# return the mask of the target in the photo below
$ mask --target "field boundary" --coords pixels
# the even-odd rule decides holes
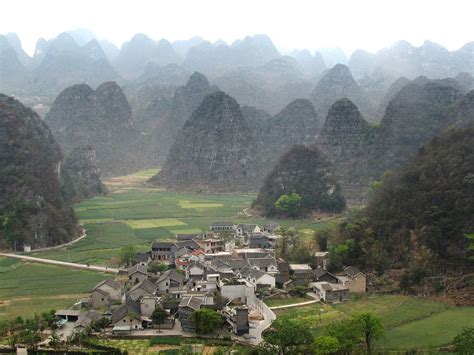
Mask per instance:
[[[105,273],[118,274],[123,270],[119,269],[94,265],[73,263],[41,258],[33,257],[22,255],[4,253],[0,253],[0,256],[19,259],[26,261],[53,265],[84,270],[88,270],[91,271]]]

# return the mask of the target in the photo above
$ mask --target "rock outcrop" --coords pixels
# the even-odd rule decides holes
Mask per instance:
[[[296,144],[307,144],[314,143],[323,123],[323,122],[316,113],[312,104],[309,100],[303,99],[297,99],[288,104],[281,112],[266,121],[265,127],[256,132],[256,141],[259,164],[258,174],[259,180],[256,182],[260,183],[267,174],[277,163],[279,158]],[[259,184],[255,185],[258,189]]]
[[[313,212],[339,212],[344,209],[345,203],[335,176],[330,162],[323,155],[316,146],[295,145],[291,150],[282,156],[277,164],[268,175],[265,180],[253,205],[253,207],[263,211],[266,216],[277,216],[282,214],[275,206],[275,202],[283,195],[288,195],[294,193],[299,194],[302,198],[301,204],[302,214],[307,214]]]
[[[388,90],[384,96],[377,110],[376,117],[381,119],[384,115],[387,107],[390,102],[398,93],[402,88],[410,83],[409,79],[405,77],[400,77],[392,83]]]
[[[180,62],[180,59],[169,42],[167,40],[163,39],[159,41],[155,41],[144,34],[136,34],[130,41],[123,44],[121,49],[114,62],[115,66],[121,75],[128,79],[136,79],[142,74],[146,64],[153,63],[160,65],[175,64]]]
[[[361,115],[357,108],[348,98],[337,100],[329,110],[325,123],[318,138],[318,146],[333,165],[335,170],[335,174],[342,187],[342,192],[347,200],[351,203],[361,195],[365,186],[360,181],[358,176],[353,174],[355,168],[359,163],[359,161],[364,159],[367,153],[366,148],[367,140],[370,129],[369,125]]]
[[[33,82],[38,90],[61,90],[66,86],[75,84],[79,82],[84,82],[94,86],[106,81],[114,80],[118,79],[118,75],[110,64],[106,56],[97,40],[93,40],[80,47],[68,33],[62,33],[57,38],[46,43],[41,51],[32,59],[38,63],[33,72]]]
[[[107,193],[107,189],[100,179],[100,170],[97,165],[96,157],[96,153],[92,146],[81,146],[76,148],[68,155],[63,164],[62,169],[62,177],[68,187],[65,192],[67,200],[78,201],[99,195],[103,195]]]
[[[244,66],[255,67],[263,65],[273,59],[280,57],[280,54],[268,36],[263,35],[248,36],[241,40],[237,40],[230,46],[220,43],[212,44],[206,41],[190,49],[187,54],[184,65],[187,69],[207,73],[216,73],[240,66]]]
[[[25,67],[19,58],[15,49],[4,35],[0,35],[0,89],[3,92],[14,93],[12,92],[23,91],[27,81],[27,72]]]
[[[0,246],[13,249],[22,250],[25,245],[34,248],[50,246],[63,243],[73,239],[76,233],[76,219],[72,208],[63,198],[63,193],[60,178],[62,154],[49,129],[34,111],[30,110],[14,99],[0,94],[0,226]]]
[[[456,110],[455,105],[464,97],[458,88],[445,81],[432,81],[421,78],[403,87],[388,105],[379,130],[373,144],[370,147],[369,167],[367,171],[372,177],[379,177],[385,171],[397,168],[414,157],[419,148],[435,135],[439,134],[442,130],[456,122]]]
[[[94,91],[90,86],[83,84],[75,85],[67,88],[57,97],[45,119],[66,155],[70,154],[75,148],[82,146],[92,146],[97,154],[97,163],[104,176],[125,174],[143,168],[145,158],[142,150],[140,133],[133,128],[131,117],[131,110],[121,88],[114,82],[105,82]]]
[[[311,100],[315,107],[317,113],[323,117],[325,117],[329,109],[338,99],[347,98],[354,102],[367,120],[371,121],[375,114],[374,106],[373,105],[354,79],[348,67],[341,64],[337,64],[326,73],[320,80],[314,89],[311,95]]]
[[[240,110],[239,104],[231,97],[222,92],[216,92],[206,97],[183,126],[170,149],[161,171],[151,181],[156,184],[183,189],[198,189],[220,191],[243,191],[248,190],[254,178],[252,174],[254,161],[254,156],[248,141],[252,134]]]
[[[190,117],[192,113],[202,102],[205,97],[218,90],[215,86],[211,86],[206,77],[200,73],[196,72],[190,76],[186,85],[177,88],[175,92],[171,108],[168,113],[164,117],[162,121],[155,129],[152,133],[152,156],[150,159],[158,164],[162,163],[165,159],[169,149],[173,143],[179,131]]]
[[[352,159],[357,155],[364,142],[364,138],[367,133],[369,128],[368,124],[361,115],[357,107],[346,97],[335,102],[329,110],[326,120],[320,134],[318,142],[325,153],[334,163],[342,163]]]

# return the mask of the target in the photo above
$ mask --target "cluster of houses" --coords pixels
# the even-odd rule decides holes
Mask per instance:
[[[95,286],[89,298],[82,300],[81,305],[88,310],[77,313],[75,327],[84,327],[101,316],[110,319],[114,334],[129,334],[134,331],[152,327],[152,313],[159,307],[167,311],[169,316],[161,328],[173,328],[178,321],[183,332],[196,332],[191,315],[194,311],[204,308],[210,308],[219,312],[227,322],[230,331],[238,335],[244,335],[263,318],[260,299],[270,294],[273,288],[308,287],[325,302],[333,303],[348,300],[351,292],[366,292],[366,276],[354,267],[347,267],[342,274],[334,275],[327,270],[328,252],[316,253],[317,269],[305,264],[291,264],[275,256],[275,249],[282,237],[278,233],[279,226],[273,222],[261,227],[250,224],[235,225],[229,221],[210,224],[208,233],[194,234],[177,234],[174,241],[153,241],[150,252],[137,254],[135,262],[117,281],[108,279]],[[166,265],[168,269],[162,272],[150,272],[157,263]],[[59,317],[72,317],[68,310],[58,312]]]

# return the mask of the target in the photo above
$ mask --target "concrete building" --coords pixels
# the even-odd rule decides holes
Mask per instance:
[[[235,227],[236,227],[233,222],[225,221],[223,222],[215,222],[210,224],[209,226],[209,230],[213,232],[219,232],[217,233],[224,232],[234,232]]]
[[[349,266],[344,269],[344,273],[341,275],[337,275],[339,282],[343,285],[349,288],[350,292],[357,293],[366,293],[367,284],[366,275],[361,272],[356,267]]]
[[[233,302],[229,302],[224,308],[221,313],[225,318],[227,322],[230,326],[233,333],[239,336],[249,333],[249,308],[246,306],[238,303],[233,305]]]
[[[246,304],[247,306],[251,306],[255,305],[256,301],[255,292],[255,286],[249,282],[245,280],[237,280],[232,280],[226,281],[218,284],[218,289],[220,290],[222,297],[229,299],[230,301],[234,300],[238,300],[242,304]]]
[[[171,250],[172,248],[174,243],[170,242],[166,242],[156,241],[152,243],[152,259],[155,260],[160,261],[168,265],[172,265],[173,263],[173,255]]]
[[[247,267],[246,267],[237,273],[238,277],[246,280],[257,287],[257,285],[266,286],[273,288],[275,287],[275,277],[269,274],[262,271]]]
[[[339,284],[333,284],[328,282],[322,281],[324,282],[318,282],[310,283],[309,286],[320,298],[322,300],[327,303],[338,303],[350,300],[349,288],[343,285]]]

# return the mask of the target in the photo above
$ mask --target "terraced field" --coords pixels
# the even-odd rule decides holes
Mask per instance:
[[[0,320],[19,316],[31,318],[36,314],[51,309],[56,309],[69,306],[85,296],[99,282],[107,277],[97,273],[41,264],[30,264],[19,260],[0,257]]]
[[[397,350],[433,349],[450,343],[456,335],[465,327],[474,325],[474,307],[456,307],[443,303],[412,297],[400,295],[379,295],[359,298],[354,298],[349,302],[333,306],[318,304],[276,311],[277,316],[301,321],[309,328],[315,336],[322,334],[324,325],[333,321],[345,318],[359,312],[371,312],[380,316],[386,330],[385,336],[377,344],[379,348]]]
[[[147,250],[152,240],[173,240],[176,233],[198,233],[208,230],[209,224],[216,221],[231,220],[237,222],[264,224],[267,220],[260,218],[247,217],[242,211],[250,206],[255,196],[250,194],[224,194],[180,193],[153,188],[146,184],[147,179],[155,174],[157,170],[151,169],[127,176],[108,179],[106,183],[111,193],[106,196],[93,198],[82,202],[76,206],[76,212],[83,226],[87,231],[87,237],[70,247],[65,249],[34,253],[35,256],[57,260],[115,266],[119,249],[124,246],[133,245],[139,250]],[[310,243],[314,230],[326,227],[336,222],[315,223],[311,221],[291,221],[279,221],[283,225],[296,225],[300,227],[302,239]]]

